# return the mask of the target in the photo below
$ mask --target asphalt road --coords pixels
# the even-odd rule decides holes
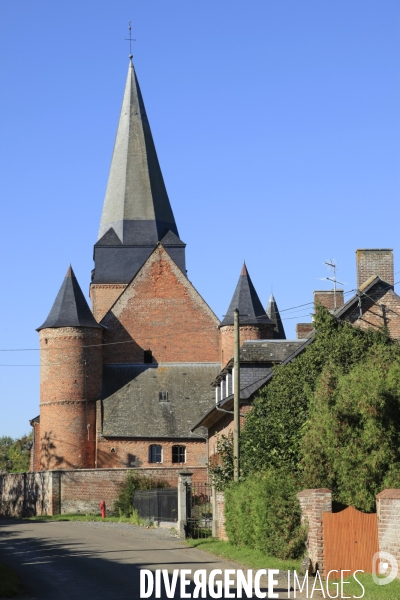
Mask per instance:
[[[0,524],[0,562],[14,569],[19,575],[23,584],[23,600],[131,600],[140,598],[140,569],[167,569],[171,575],[174,569],[206,569],[208,574],[213,569],[239,569],[238,564],[222,560],[207,553],[187,546],[167,530],[149,530],[124,524],[112,523],[41,522],[1,519]],[[181,598],[179,578],[177,588],[174,598]],[[288,598],[287,592],[277,589],[280,598]],[[166,600],[164,585],[161,585],[161,598]],[[261,580],[262,591],[266,591],[266,579]],[[190,594],[194,589],[188,586],[186,590]],[[298,600],[303,596],[297,594]]]

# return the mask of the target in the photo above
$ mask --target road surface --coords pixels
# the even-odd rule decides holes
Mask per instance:
[[[14,569],[20,577],[23,585],[23,600],[135,600],[140,598],[140,569],[167,569],[171,575],[174,569],[207,570],[207,574],[214,569],[239,569],[239,565],[187,546],[168,530],[152,530],[119,523],[53,522],[41,522],[6,519],[0,519],[0,562]],[[287,592],[278,587],[279,598],[288,598]],[[177,588],[174,598],[181,598],[179,578]],[[261,590],[266,592],[266,579],[261,579]],[[161,585],[161,598],[166,600],[165,587]],[[187,586],[187,592],[191,594],[194,587]],[[302,594],[297,594],[298,599],[302,598]]]

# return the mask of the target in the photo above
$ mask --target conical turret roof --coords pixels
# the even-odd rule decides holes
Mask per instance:
[[[155,244],[163,238],[169,230],[179,237],[177,228],[160,167],[140,88],[132,61],[130,60],[124,95],[111,164],[98,237],[98,243],[108,245],[109,241],[103,237],[112,228],[112,236],[117,237],[122,245],[142,245]]]
[[[241,324],[272,324],[263,307],[252,282],[244,262],[241,272],[240,277],[226,315],[222,321],[221,326],[233,324],[234,311],[237,307],[241,316],[240,321]]]
[[[85,327],[102,328],[96,321],[90,309],[77,280],[71,266],[70,266],[50,312],[45,322],[36,331],[47,328],[74,327]]]
[[[271,295],[268,304],[267,308],[266,313],[271,320],[275,325],[273,339],[286,339],[286,337],[284,329],[278,307],[275,299],[272,293]]]

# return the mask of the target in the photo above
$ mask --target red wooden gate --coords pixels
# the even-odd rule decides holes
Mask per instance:
[[[358,570],[371,573],[373,556],[378,550],[378,538],[377,515],[362,513],[351,506],[338,513],[323,513],[324,550],[325,562],[325,574],[332,570],[338,570],[340,579],[340,570],[351,570],[351,572]]]

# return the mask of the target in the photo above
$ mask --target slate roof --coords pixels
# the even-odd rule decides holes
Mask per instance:
[[[101,328],[102,326],[97,323],[92,313],[84,296],[71,266],[70,266],[52,307],[46,321],[36,331],[46,328],[73,327],[82,327]]]
[[[233,393],[209,409],[192,427],[191,431],[195,431],[197,428],[204,427],[210,427],[227,413],[217,409],[220,408],[226,411],[231,411],[233,408]],[[249,403],[255,393],[267,384],[274,377],[274,372],[272,369],[266,376],[261,378],[257,381],[240,389],[240,403]],[[314,341],[315,337],[312,337],[305,340],[297,340],[298,345],[292,354],[288,356],[281,364],[284,365],[290,363],[309,346]]]
[[[239,320],[243,324],[272,324],[271,320],[267,315],[262,305],[250,277],[244,262],[237,286],[226,314],[220,326],[233,325],[234,311],[237,307],[239,313],[244,316]]]
[[[286,337],[283,325],[277,304],[273,294],[271,294],[268,304],[267,308],[266,313],[275,325],[274,330],[274,339],[281,340],[287,339]]]
[[[179,238],[178,232],[161,171],[143,99],[132,61],[130,60],[123,100],[111,164],[98,237],[104,243],[104,235],[112,228],[122,244],[157,244],[170,229]]]
[[[265,364],[269,365],[279,364],[283,362],[305,343],[303,338],[299,340],[248,340],[244,341],[240,349],[240,364],[244,365],[248,363],[255,364]],[[220,381],[226,374],[232,370],[234,363],[233,357],[221,371],[211,385],[218,385]]]
[[[102,433],[103,437],[156,438],[189,438],[197,436],[190,432],[193,422],[197,419],[215,403],[214,391],[210,384],[220,369],[220,363],[167,363],[155,365],[147,364],[125,365],[105,365],[103,375],[104,385],[101,393],[103,412],[103,429]],[[168,402],[159,401],[159,392],[168,392]]]

